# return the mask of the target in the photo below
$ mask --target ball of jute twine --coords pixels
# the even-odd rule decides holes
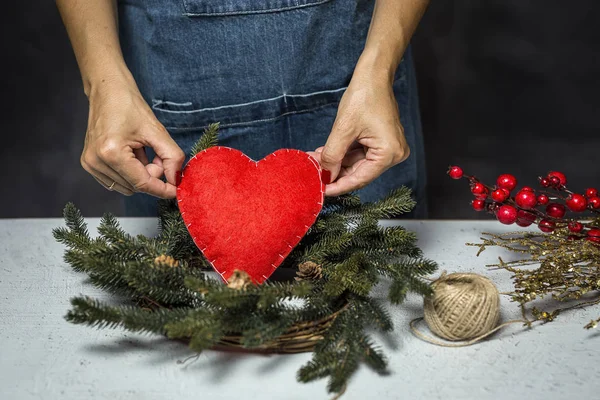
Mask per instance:
[[[448,347],[461,347],[475,343],[488,336],[505,326],[517,322],[529,322],[524,320],[517,320],[509,321],[497,326],[500,315],[500,293],[492,281],[485,277],[474,273],[454,273],[448,274],[444,273],[432,283],[433,295],[426,297],[424,301],[424,319],[432,333],[447,341],[464,341],[460,343],[448,344],[427,336],[416,329],[415,323],[420,321],[423,317],[418,318],[410,322],[411,329],[418,337],[431,343]]]

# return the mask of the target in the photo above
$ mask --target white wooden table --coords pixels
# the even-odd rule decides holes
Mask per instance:
[[[182,364],[176,363],[192,354],[184,344],[171,342],[161,337],[136,335],[118,330],[98,330],[68,323],[62,318],[70,307],[69,298],[81,294],[104,298],[105,294],[85,283],[85,276],[73,271],[62,260],[64,248],[55,242],[51,234],[52,228],[63,225],[60,219],[31,220],[0,220],[0,400],[47,399],[179,399],[327,399],[326,380],[304,385],[296,381],[296,371],[310,358],[309,354],[287,355],[257,355],[206,351],[195,361]],[[442,348],[420,341],[409,332],[409,320],[422,314],[422,300],[413,296],[401,306],[390,308],[396,330],[387,337],[374,336],[389,355],[391,375],[381,377],[363,366],[354,376],[343,399],[580,399],[590,400],[600,398],[600,332],[584,330],[582,326],[600,314],[600,307],[571,311],[560,316],[555,322],[526,331],[518,324],[505,329],[488,340],[466,348]],[[476,248],[464,246],[466,242],[477,241],[482,230],[498,232],[508,229],[493,221],[402,221],[403,226],[418,233],[420,245],[428,257],[438,261],[441,270],[478,272],[491,278],[501,290],[511,290],[510,274],[500,270],[487,270],[483,265],[497,261],[498,254],[510,260],[509,253],[501,250],[486,250],[478,259]],[[122,219],[124,228],[130,232],[152,235],[156,228],[156,219]],[[517,305],[503,298],[502,320],[518,318],[520,314]],[[99,219],[89,219],[90,229],[94,232]],[[384,296],[384,287],[379,287],[375,295]]]

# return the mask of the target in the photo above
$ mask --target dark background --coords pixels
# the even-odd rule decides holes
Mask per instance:
[[[470,195],[466,181],[453,181],[444,174],[449,164],[457,164],[491,184],[499,173],[514,173],[523,184],[534,184],[536,176],[554,169],[566,173],[572,190],[580,191],[589,186],[600,186],[600,138],[597,119],[600,103],[600,3],[596,0],[561,1],[493,0],[433,0],[413,41],[420,89],[420,98],[427,154],[430,218],[490,218],[469,208]],[[2,15],[1,122],[0,217],[58,217],[66,201],[73,201],[88,216],[98,216],[107,211],[122,214],[121,196],[101,188],[79,165],[87,119],[87,106],[75,60],[54,2],[39,1],[33,6],[27,2],[9,2]]]

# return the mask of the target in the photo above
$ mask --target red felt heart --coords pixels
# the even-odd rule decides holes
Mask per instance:
[[[226,281],[236,269],[246,271],[255,283],[261,283],[268,278],[297,244],[315,221],[322,207],[325,187],[321,178],[321,169],[317,161],[306,153],[297,150],[285,149],[279,150],[256,162],[237,150],[220,146],[210,148],[197,154],[185,166],[177,190],[177,198],[183,219],[195,243],[222,278]]]

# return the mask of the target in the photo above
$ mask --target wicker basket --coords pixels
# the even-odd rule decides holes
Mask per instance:
[[[339,314],[343,312],[347,309],[348,305],[346,304],[333,313],[319,320],[303,322],[292,325],[286,332],[272,341],[261,346],[250,349],[244,347],[241,342],[243,337],[239,335],[230,335],[224,336],[215,348],[220,349],[229,349],[233,348],[270,353],[292,353],[311,352],[319,341],[323,338],[325,334]]]

